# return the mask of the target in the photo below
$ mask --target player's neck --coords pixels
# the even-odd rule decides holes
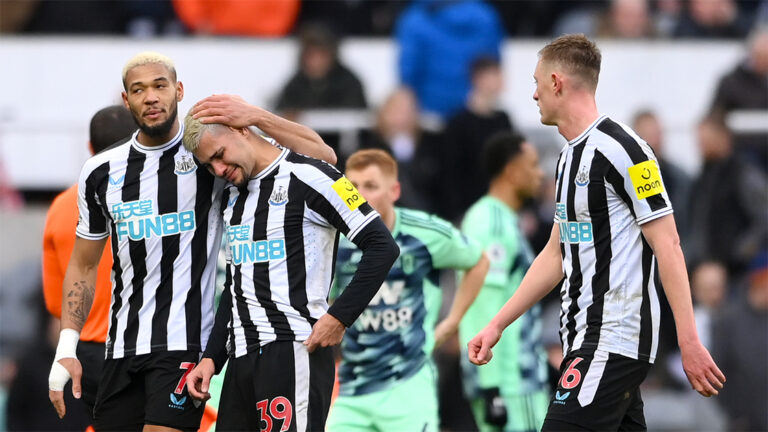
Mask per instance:
[[[180,126],[179,119],[175,120],[173,125],[168,133],[161,136],[153,137],[146,134],[140,130],[136,138],[139,143],[144,146],[149,147],[155,147],[163,145],[171,141],[178,134]]]
[[[393,206],[388,209],[383,210],[385,211],[379,213],[382,219],[382,220],[391,233],[394,229],[396,220],[396,212]]]
[[[251,177],[255,177],[265,169],[280,156],[281,150],[271,144],[259,136],[251,133],[248,138],[252,150],[251,154],[255,161],[253,170],[251,173]]]
[[[588,94],[580,97],[575,97],[564,103],[564,108],[561,113],[561,115],[557,122],[558,131],[567,141],[571,141],[580,135],[600,116],[594,98]]]
[[[522,205],[522,200],[513,185],[510,184],[502,180],[498,180],[492,182],[489,188],[489,195],[501,201],[514,211],[517,212]]]

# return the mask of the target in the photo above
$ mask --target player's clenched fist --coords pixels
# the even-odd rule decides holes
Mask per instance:
[[[480,365],[487,364],[491,359],[493,355],[491,349],[499,340],[502,333],[491,324],[489,324],[474,337],[468,344],[468,353],[469,359],[473,364]]]

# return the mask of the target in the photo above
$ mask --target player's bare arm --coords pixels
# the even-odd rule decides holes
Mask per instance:
[[[435,347],[438,347],[457,332],[459,324],[465,314],[476,298],[482,287],[490,266],[490,261],[483,252],[479,261],[471,268],[465,274],[455,294],[451,308],[447,316],[436,326],[435,333]]]
[[[329,147],[315,131],[305,126],[286,119],[257,106],[249,104],[239,96],[233,95],[212,95],[196,103],[190,112],[195,119],[199,119],[203,123],[220,123],[236,128],[255,126],[259,128],[282,145],[293,151],[312,157],[320,159],[332,164],[336,163],[337,159],[333,149]]]
[[[518,289],[497,314],[491,320],[488,325],[475,336],[468,344],[468,353],[470,361],[478,366],[488,363],[493,355],[491,349],[499,340],[504,329],[518,318],[553,289],[564,276],[562,268],[562,260],[559,243],[559,230],[556,224],[552,230],[550,238],[544,249],[538,255],[524,277]]]
[[[203,358],[193,370],[188,374],[186,379],[188,392],[192,398],[203,401],[209,400],[211,396],[209,392],[210,380],[217,370],[214,361],[210,358]]]
[[[63,386],[72,378],[72,390],[74,397],[79,399],[81,394],[81,382],[82,368],[75,354],[80,332],[88,316],[94,297],[98,265],[106,242],[106,238],[102,240],[88,240],[80,238],[76,238],[74,246],[63,284],[63,295],[61,325],[62,330],[54,361],[49,376],[49,398],[61,419],[67,413],[63,397]]]
[[[674,316],[684,370],[693,389],[707,397],[718,394],[718,390],[723,388],[725,377],[713,360],[707,350],[701,343],[696,330],[689,283],[684,259],[673,216],[670,214],[642,225],[641,229],[645,238],[653,250],[658,262],[660,278]]]

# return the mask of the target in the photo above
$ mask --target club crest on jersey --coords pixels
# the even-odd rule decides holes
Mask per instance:
[[[589,173],[588,168],[585,164],[585,166],[582,166],[576,176],[575,180],[575,184],[578,186],[583,187],[589,184]]]
[[[190,174],[196,171],[197,165],[194,160],[190,157],[184,154],[182,154],[180,159],[175,160],[175,168],[174,173],[178,175],[185,175]]]
[[[278,186],[278,188],[273,191],[268,201],[269,204],[273,206],[281,206],[287,203],[288,199],[287,190],[282,186]]]

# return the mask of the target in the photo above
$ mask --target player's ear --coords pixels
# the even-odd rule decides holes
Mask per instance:
[[[393,197],[393,201],[398,201],[401,195],[401,185],[399,181],[395,181],[392,186],[392,189],[391,189]]]
[[[129,102],[128,103],[127,93],[126,91],[122,91],[121,94],[124,106],[127,110],[128,108],[129,112],[131,108]]]
[[[181,102],[183,100],[184,94],[184,87],[182,82],[178,81],[176,84],[176,98],[177,102]]]

